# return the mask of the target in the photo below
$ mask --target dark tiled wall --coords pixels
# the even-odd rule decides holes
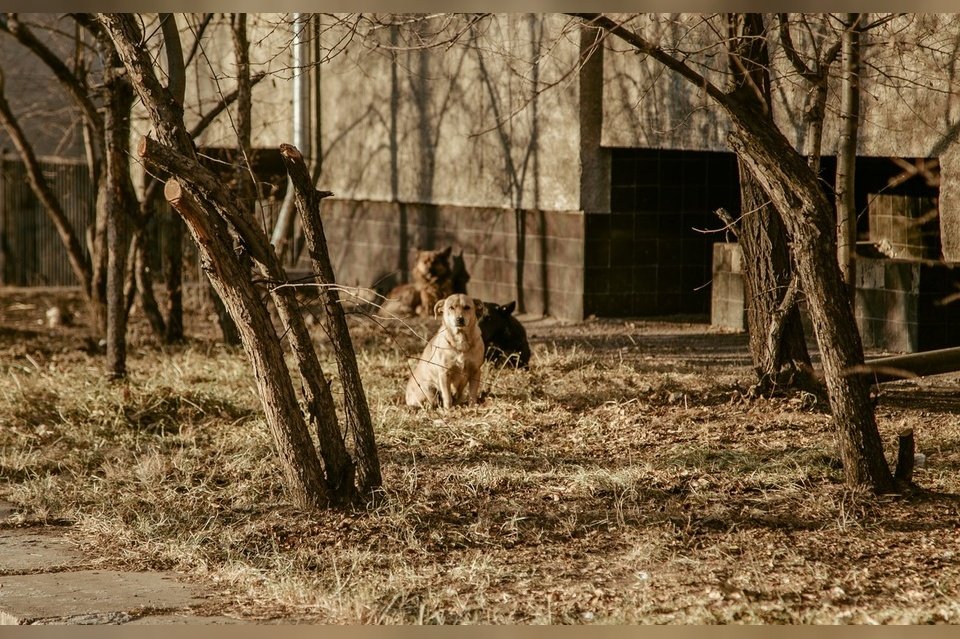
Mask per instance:
[[[467,292],[483,299],[503,303],[517,299],[521,312],[578,320],[583,318],[583,259],[584,216],[578,212],[526,211],[472,207],[424,205],[327,199],[323,206],[323,221],[336,277],[342,284],[368,286],[378,283],[385,289],[408,278],[407,269],[418,247],[433,249],[453,245],[455,255],[461,251],[470,276]]]
[[[586,217],[586,247],[585,313],[603,316],[655,315],[677,313],[709,314],[712,259],[712,243],[726,239],[722,233],[702,233],[707,229],[717,229],[722,225],[713,212],[722,205],[733,215],[740,209],[737,165],[734,154],[703,152],[632,149],[612,149],[611,213],[589,213]]]
[[[957,328],[960,324],[960,301],[956,297],[960,291],[960,269],[941,264],[935,265],[920,264],[919,296],[917,301],[918,339],[918,350],[922,351],[960,346],[960,332]]]
[[[855,305],[858,327],[864,347],[901,352],[913,352],[918,350],[918,326],[917,305],[921,274],[918,264],[911,262],[859,257],[857,261],[857,285]]]

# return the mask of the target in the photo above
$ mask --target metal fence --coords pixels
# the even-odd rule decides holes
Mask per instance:
[[[62,242],[43,205],[39,202],[28,184],[26,168],[20,160],[5,155],[0,157],[0,283],[17,286],[60,286],[77,284]],[[82,244],[85,231],[94,222],[96,191],[91,182],[86,164],[81,161],[45,157],[40,163],[42,172],[61,202],[65,215],[80,237]]]
[[[0,284],[14,286],[73,286],[77,283],[62,241],[43,204],[38,201],[28,183],[26,169],[22,161],[13,154],[0,155]],[[43,158],[40,163],[42,171],[59,200],[87,255],[87,232],[95,223],[96,189],[91,182],[87,166],[82,160]],[[162,280],[160,257],[163,253],[170,224],[179,219],[166,202],[161,200],[147,227],[151,273],[155,280]],[[184,232],[183,249],[183,281],[193,281],[199,277],[197,251],[188,234]],[[256,214],[256,219],[269,229],[275,224],[280,203],[276,197],[264,199]],[[292,267],[297,261],[288,253],[285,264]]]

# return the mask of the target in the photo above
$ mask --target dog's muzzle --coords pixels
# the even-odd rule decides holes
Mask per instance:
[[[455,324],[460,327],[462,327],[466,325],[466,321],[464,317],[460,316],[459,316],[455,318]]]

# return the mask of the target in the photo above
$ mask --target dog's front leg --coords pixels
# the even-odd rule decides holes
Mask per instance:
[[[478,403],[478,395],[480,383],[480,372],[478,368],[469,378],[469,402],[474,405]]]
[[[447,372],[441,372],[439,376],[439,384],[443,408],[450,409],[453,405],[453,395],[451,391],[451,386],[449,376]]]

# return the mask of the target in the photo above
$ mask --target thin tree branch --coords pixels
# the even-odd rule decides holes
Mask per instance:
[[[71,97],[77,104],[86,120],[91,124],[97,133],[98,143],[103,134],[103,119],[89,96],[88,89],[83,81],[74,74],[61,59],[33,34],[30,29],[19,21],[15,13],[0,14],[0,30],[7,32],[40,59],[52,72]]]
[[[579,18],[589,25],[605,29],[609,33],[615,35],[629,44],[642,53],[646,54],[694,84],[702,88],[707,94],[721,105],[725,106],[730,104],[730,98],[726,93],[684,62],[668,54],[661,48],[652,44],[640,35],[608,17],[602,14],[592,13],[569,13],[569,15]]]

